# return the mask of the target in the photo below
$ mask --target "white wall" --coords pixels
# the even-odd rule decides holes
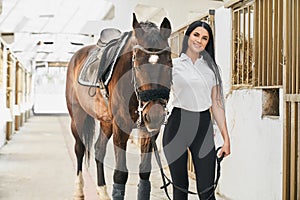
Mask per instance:
[[[221,8],[216,10],[216,59],[222,70],[222,79],[223,77],[226,99],[226,109],[227,123],[231,141],[231,155],[223,161],[221,178],[219,183],[218,192],[225,197],[224,199],[241,200],[279,200],[282,196],[282,160],[283,122],[282,115],[283,111],[282,92],[280,88],[280,116],[277,118],[262,118],[262,89],[247,89],[230,91],[231,74],[230,70],[231,64],[231,13],[230,9]]]

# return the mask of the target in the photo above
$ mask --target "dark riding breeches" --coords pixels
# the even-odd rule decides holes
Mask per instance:
[[[215,177],[216,153],[213,135],[213,129],[209,110],[201,112],[193,112],[178,108],[174,108],[169,118],[164,130],[163,140],[164,152],[169,165],[173,184],[187,190],[189,185],[187,164],[188,156],[188,149],[190,150],[195,170],[197,186],[197,191],[200,199],[207,200],[208,198],[211,200],[215,200],[215,198],[212,187],[208,192],[203,193],[201,192],[213,185]],[[187,200],[189,195],[173,186],[173,200]]]

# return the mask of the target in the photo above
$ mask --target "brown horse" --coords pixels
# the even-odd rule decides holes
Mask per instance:
[[[108,99],[104,98],[99,88],[96,88],[95,95],[89,95],[89,87],[78,84],[78,77],[83,66],[90,52],[96,48],[96,45],[84,47],[75,53],[69,63],[67,75],[66,94],[66,99],[69,112],[71,119],[71,129],[75,139],[75,151],[77,159],[77,174],[75,199],[84,199],[83,188],[82,165],[84,155],[88,156],[93,142],[95,121],[100,121],[100,131],[99,136],[95,144],[95,157],[97,168],[97,187],[99,198],[105,200],[109,199],[107,192],[103,164],[108,140],[113,134],[113,139],[115,158],[115,166],[113,178],[114,182],[112,192],[112,196],[114,200],[119,200],[124,199],[125,187],[128,176],[128,172],[126,164],[126,153],[127,143],[132,129],[138,127],[140,131],[141,151],[141,162],[139,168],[140,180],[138,186],[138,200],[150,199],[150,185],[149,178],[151,170],[151,158],[152,146],[150,142],[151,138],[156,138],[161,126],[165,120],[166,112],[166,104],[168,100],[171,82],[171,71],[172,65],[170,48],[168,42],[171,31],[171,26],[169,20],[165,17],[159,28],[153,23],[149,22],[138,22],[133,13],[133,30],[129,32],[130,36],[120,54],[117,60],[110,80],[106,86],[107,87]]]

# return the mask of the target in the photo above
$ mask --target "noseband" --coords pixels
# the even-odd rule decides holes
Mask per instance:
[[[163,123],[166,123],[166,119],[167,113],[166,105],[169,98],[170,89],[166,88],[159,89],[143,90],[145,91],[139,90],[139,89],[136,78],[136,70],[142,68],[136,62],[136,51],[139,50],[143,51],[145,53],[150,55],[148,61],[149,64],[154,65],[158,62],[160,54],[161,54],[167,51],[169,51],[172,49],[169,47],[167,47],[161,50],[157,51],[150,51],[139,45],[136,45],[133,47],[132,64],[133,62],[132,73],[134,88],[137,97],[138,103],[139,103],[137,112],[138,112],[139,117],[137,121],[137,126],[140,127],[142,123],[142,113],[143,111],[151,101],[160,100],[161,103],[165,109],[165,122]],[[145,101],[144,105],[141,103]],[[171,77],[171,72],[170,75]]]

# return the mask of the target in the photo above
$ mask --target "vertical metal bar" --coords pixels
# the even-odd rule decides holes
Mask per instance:
[[[292,13],[293,9],[291,0],[289,2],[289,15],[288,13],[289,20],[287,24],[288,26],[288,32],[289,36],[288,41],[288,51],[289,51],[287,55],[287,61],[288,79],[288,94],[292,94],[293,92],[292,72],[292,63],[293,65],[292,58],[292,48],[293,44],[292,33],[292,19],[293,17]]]
[[[246,65],[245,67],[246,63],[245,61],[246,57],[246,45],[245,47],[246,39],[245,37],[246,33],[245,35],[246,29],[246,13],[245,15],[246,8],[243,8],[242,10],[243,22],[242,20],[243,27],[242,34],[243,32],[242,37],[242,61],[241,78],[241,83],[244,84],[245,84],[245,71]]]
[[[263,18],[264,20],[263,11],[264,13],[263,6],[263,2],[260,0],[259,3],[259,53],[258,51],[259,57],[259,62],[258,69],[259,71],[258,86],[262,86],[263,84],[263,66],[264,64],[263,59],[264,55],[263,46],[263,37],[264,31],[263,27],[264,23]]]
[[[298,1],[296,1],[296,3],[295,8],[296,6],[295,15],[295,21],[296,19],[295,26],[296,26],[295,39],[296,50],[295,55],[295,68],[296,66],[295,77],[296,83],[295,88],[295,92],[296,94],[300,94],[300,59],[300,39],[299,41],[300,33],[300,2]]]
[[[261,38],[262,44],[262,48],[261,52],[263,56],[261,57],[262,61],[261,70],[261,86],[265,85],[265,68],[266,62],[265,64],[266,56],[266,49],[265,45],[266,35],[265,36],[266,30],[265,26],[266,22],[266,18],[265,1],[261,1],[261,11],[262,21],[262,31],[261,35],[262,39]]]
[[[295,43],[296,47],[296,66],[295,64],[296,69],[295,76],[296,83],[295,90],[296,88],[295,94],[296,94],[300,95],[300,69],[300,64],[299,60],[300,54],[300,42],[299,38],[300,32],[300,4],[299,0],[295,3],[296,10],[295,11],[295,16],[296,24],[295,22],[296,28],[295,39],[296,39]],[[295,128],[297,137],[297,141],[296,152],[297,160],[296,164],[297,166],[297,170],[296,183],[296,198],[300,200],[300,193],[299,189],[297,190],[300,186],[300,116],[299,118],[300,112],[300,102],[296,102],[296,119],[295,123],[296,127]]]
[[[246,55],[247,61],[246,67],[247,65],[246,74],[246,84],[250,84],[250,78],[249,76],[251,71],[250,60],[250,45],[251,41],[250,32],[250,27],[251,29],[250,25],[251,21],[250,23],[250,6],[248,6],[247,9],[247,13],[248,17],[247,18],[248,31],[247,35],[248,35],[246,42],[247,40],[247,51]]]
[[[291,104],[291,117],[290,124],[291,130],[290,128],[291,138],[291,147],[290,152],[291,150],[290,157],[290,199],[296,199],[296,189],[297,191],[296,184],[296,177],[297,171],[296,173],[297,168],[296,166],[297,154],[296,147],[297,143],[297,139],[296,130],[293,128],[297,125],[295,125],[296,115],[296,104],[297,103],[293,102]]]
[[[289,107],[289,103],[285,100],[285,102],[283,108],[284,112],[283,121],[284,132],[283,137],[283,178],[282,176],[283,181],[282,186],[283,184],[282,191],[282,200],[290,200],[289,195],[289,172],[290,172],[289,165],[289,129],[290,131],[289,124],[289,113],[290,109]],[[289,51],[288,48],[288,39],[289,27],[287,23],[288,23],[289,19],[288,15],[289,11],[288,6],[289,8],[289,1],[285,1],[283,4],[283,11],[284,23],[282,23],[283,27],[283,34],[284,38],[283,43],[283,52],[284,62],[286,59],[286,54],[287,56]],[[284,99],[287,99],[286,98],[288,91],[288,75],[287,64],[285,61],[283,64],[283,95]]]
[[[272,72],[272,56],[273,52],[272,47],[272,41],[273,37],[272,32],[272,17],[273,13],[272,6],[272,0],[268,0],[267,3],[267,40],[267,55],[266,76],[267,77],[266,84],[268,86],[272,86],[273,82],[272,77],[273,70]]]
[[[290,82],[291,76],[290,78],[291,55],[290,57],[292,41],[291,38],[291,13],[290,15],[291,9],[291,3],[292,2],[288,1],[287,2],[286,25],[287,26],[286,33],[286,52],[285,57],[286,55],[286,77],[287,75],[286,84],[287,89],[286,93],[289,94],[291,93],[291,86]]]
[[[233,45],[232,48],[232,55],[231,53],[232,59],[231,63],[232,75],[232,85],[235,85],[237,83],[236,80],[236,46],[237,42],[236,37],[236,13],[237,12],[233,11],[233,22],[232,27],[233,25],[232,42],[233,40],[232,45]]]
[[[297,128],[296,126],[298,140],[297,145],[298,150],[297,163],[298,168],[297,171],[297,188],[299,188],[295,191],[297,191],[297,199],[300,199],[300,134],[299,136],[300,132],[300,102],[297,102],[297,108],[298,106],[296,117],[297,115],[297,122],[296,120]]]
[[[284,151],[283,161],[283,200],[290,200],[290,192],[289,194],[290,186],[290,143],[290,123],[289,125],[290,119],[290,104],[289,102],[285,102],[285,106],[284,127],[285,127],[283,141],[283,153]]]
[[[267,5],[268,1],[263,1],[263,35],[264,33],[263,42],[263,54],[261,54],[266,56],[262,57],[263,58],[262,67],[262,76],[263,74],[262,81],[262,85],[265,86],[267,85],[267,58],[269,58],[265,55],[267,55],[267,49],[268,33],[268,29],[266,25],[267,25],[268,21],[268,9]]]
[[[255,57],[256,57],[254,52],[256,45],[256,41],[257,41],[254,36],[255,34],[256,28],[257,28],[255,24],[256,24],[255,19],[255,8],[253,3],[250,8],[250,28],[252,28],[252,30],[250,30],[250,33],[252,33],[252,36],[250,35],[251,44],[250,49],[250,68],[251,69],[250,72],[249,77],[250,75],[250,83],[251,85],[255,85],[255,80],[257,76],[256,77],[255,61],[256,63]]]
[[[260,85],[259,84],[259,79],[260,81],[259,74],[259,70],[260,64],[259,59],[261,54],[260,53],[260,46],[259,48],[260,43],[259,30],[260,19],[259,14],[260,16],[259,7],[259,1],[257,1],[254,5],[254,38],[254,45],[253,52],[256,51],[256,53],[253,53],[254,59],[254,73],[253,84],[256,86]]]
[[[231,81],[232,85],[235,85],[235,43],[236,45],[235,36],[235,13],[233,9],[232,14],[232,32],[231,39],[232,41],[231,46],[232,44],[231,53],[231,72],[232,70]]]
[[[241,41],[240,34],[240,10],[239,11],[238,9],[237,14],[238,12],[237,17],[238,15],[237,20],[237,45],[238,43],[237,48],[237,74],[236,72],[237,80],[237,84],[240,84],[241,83],[240,78],[240,67],[241,63],[240,56],[240,39]]]
[[[295,49],[296,43],[295,45],[295,40],[297,36],[295,34],[295,20],[296,22],[295,15],[295,0],[291,0],[291,18],[292,18],[291,21],[291,54],[289,54],[291,57],[291,63],[290,67],[291,69],[291,84],[291,93],[294,94],[295,94],[295,81],[296,83],[295,76],[295,70],[296,66],[295,59],[296,55],[295,54]]]
[[[283,83],[283,78],[282,73],[283,75],[283,69],[282,67],[283,61],[282,57],[283,53],[283,25],[282,27],[283,21],[283,4],[282,0],[276,0],[276,1],[278,4],[278,10],[277,27],[276,32],[278,33],[277,42],[277,49],[278,49],[277,53],[276,57],[277,55],[277,75],[278,85],[282,85]]]
[[[274,0],[274,12],[273,16],[274,20],[273,37],[273,47],[272,45],[273,53],[272,58],[273,62],[272,69],[273,75],[272,73],[272,78],[274,82],[271,84],[275,85],[279,85],[278,74],[279,63],[278,62],[278,57],[277,57],[279,49],[277,48],[278,46],[278,31],[279,33],[278,26],[278,18],[279,14],[278,10],[278,0]]]

